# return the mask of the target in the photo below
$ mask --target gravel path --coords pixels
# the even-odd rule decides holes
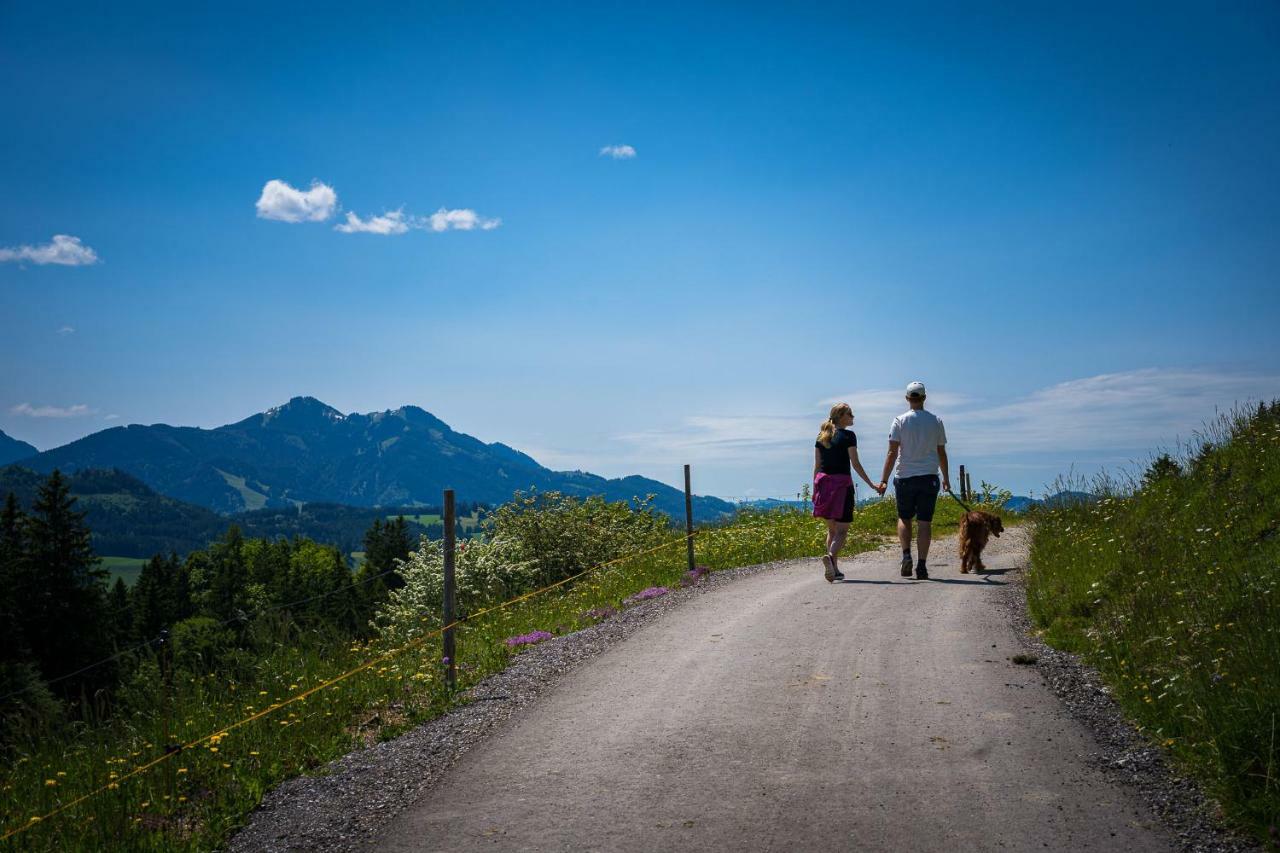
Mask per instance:
[[[979,580],[955,574],[954,539],[939,543],[932,564],[938,583],[918,584],[897,578],[892,549],[845,562],[849,583],[827,586],[813,560],[791,561],[716,573],[700,585],[637,606],[590,628],[534,647],[474,690],[476,701],[396,739],[344,756],[319,775],[291,780],[270,793],[228,849],[242,851],[384,849],[771,849],[850,848],[1062,849],[1255,850],[1217,830],[1194,786],[1170,775],[1155,752],[1120,718],[1113,703],[1077,661],[1027,638],[1020,583],[1006,583],[1025,562],[1026,531],[1016,530],[993,542],[988,563],[1000,570]],[[1039,656],[1036,667],[1016,666],[1009,659],[1020,650]]]
[[[227,849],[236,853],[269,853],[273,851],[347,851],[369,843],[391,818],[418,800],[459,758],[507,719],[559,682],[572,668],[608,649],[685,602],[721,590],[735,581],[790,565],[796,561],[782,561],[711,573],[695,587],[677,590],[625,610],[586,629],[533,646],[513,659],[510,667],[478,684],[471,692],[474,701],[398,737],[349,754],[330,763],[317,774],[290,779],[266,795],[246,826],[230,839]]]

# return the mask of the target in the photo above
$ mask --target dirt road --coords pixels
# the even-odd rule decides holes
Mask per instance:
[[[749,851],[938,850],[1171,850],[1177,847],[1133,796],[1087,764],[1090,736],[1067,717],[1034,668],[1011,662],[1021,646],[996,600],[1026,561],[1026,536],[1014,529],[988,549],[988,575],[959,575],[953,539],[937,544],[928,583],[898,578],[895,552],[874,552],[843,562],[847,582],[827,585],[816,560],[799,561],[692,600],[582,666],[510,724],[467,754],[416,806],[390,823],[376,847],[386,851],[473,850],[745,850]]]

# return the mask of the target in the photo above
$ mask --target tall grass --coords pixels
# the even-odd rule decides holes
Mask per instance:
[[[450,709],[466,688],[504,667],[513,653],[506,639],[535,631],[563,634],[590,625],[642,589],[679,585],[687,569],[683,539],[674,537],[672,546],[592,572],[571,584],[467,622],[458,629],[459,692],[445,687],[438,635],[389,646],[384,642],[356,643],[301,630],[286,620],[256,626],[273,640],[274,653],[240,669],[239,681],[214,672],[184,673],[166,690],[156,660],[145,661],[117,700],[117,707],[142,709],[24,744],[0,776],[0,835],[20,826],[27,829],[0,844],[0,850],[214,850],[245,818],[266,791],[285,779],[315,768],[359,745],[390,736]],[[696,540],[698,562],[714,569],[822,553],[825,528],[802,512],[744,513],[730,523],[701,531]],[[878,516],[868,515],[848,543],[849,553],[871,548],[887,531]],[[192,745],[139,776],[123,778],[176,743]],[[360,665],[366,669],[297,702],[290,699]],[[88,793],[88,800],[46,820],[34,820]],[[439,627],[437,613],[422,613],[424,627]],[[264,717],[233,729],[235,722],[264,710]]]
[[[1103,476],[1090,483],[1058,484],[1098,496],[1097,501],[1078,501],[1039,512],[1032,547],[1027,599],[1031,615],[1050,644],[1082,654],[1105,677],[1125,711],[1184,767],[1204,780],[1231,820],[1263,837],[1280,821],[1280,539],[1280,404],[1223,416],[1177,458],[1165,456],[1155,461],[1142,480],[1117,481]]]

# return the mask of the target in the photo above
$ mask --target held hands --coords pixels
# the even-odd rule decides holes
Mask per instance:
[[[949,479],[944,477],[942,481],[942,489],[946,492],[950,492],[951,490]]]
[[[878,484],[871,487],[877,492],[879,496],[883,497],[887,489],[887,482],[882,481]]]

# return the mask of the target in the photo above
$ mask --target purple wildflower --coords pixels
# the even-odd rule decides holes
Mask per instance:
[[[710,573],[710,569],[706,566],[698,565],[692,570],[685,573],[681,582],[681,587],[686,587],[695,585],[703,578]]]
[[[538,630],[528,634],[515,636],[507,638],[505,642],[507,646],[513,648],[522,646],[535,644],[554,637],[550,632]]]
[[[650,587],[623,600],[624,605],[631,605],[662,596],[670,591],[665,587]]]

